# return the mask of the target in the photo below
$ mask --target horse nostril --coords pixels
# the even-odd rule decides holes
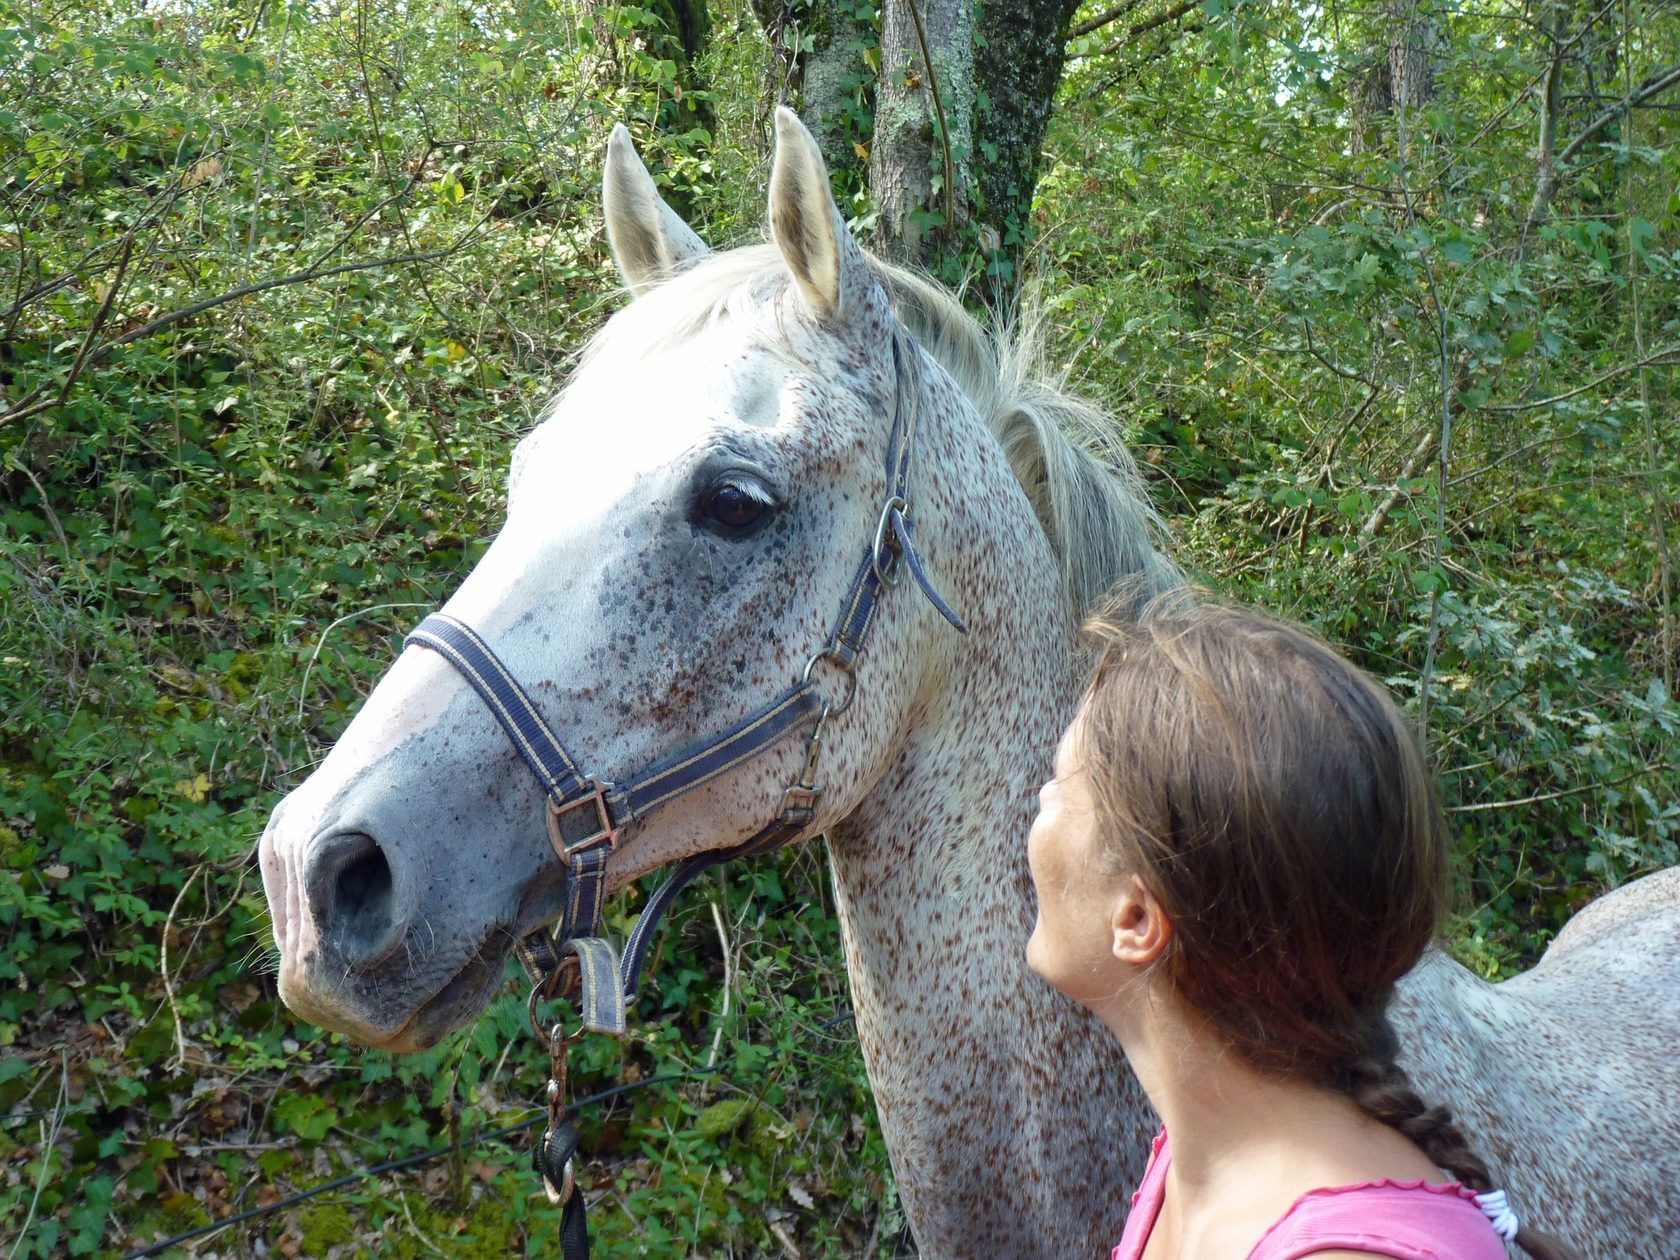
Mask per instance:
[[[402,925],[396,921],[393,872],[383,849],[371,836],[356,831],[329,836],[318,841],[309,861],[306,879],[309,899],[325,943],[352,966],[371,964],[387,953],[401,935]]]
[[[339,873],[336,888],[338,913],[352,922],[388,920],[392,896],[392,882],[390,868],[381,850],[374,846],[371,851],[360,854],[349,861]]]

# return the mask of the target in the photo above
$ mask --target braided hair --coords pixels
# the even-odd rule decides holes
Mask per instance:
[[[1445,1106],[1425,1103],[1398,1062],[1399,1039],[1386,1015],[1379,1010],[1369,1024],[1363,1053],[1344,1067],[1339,1085],[1367,1115],[1401,1132],[1415,1143],[1436,1166],[1479,1195],[1494,1190],[1493,1178]],[[1579,1253],[1559,1239],[1525,1224],[1519,1228],[1513,1240],[1536,1260],[1579,1260]]]
[[[1370,1116],[1407,1136],[1434,1163],[1478,1195],[1493,1189],[1489,1171],[1445,1108],[1422,1100],[1398,1062],[1399,1041],[1385,1013],[1396,985],[1429,946],[1447,901],[1447,832],[1433,783],[1412,730],[1384,689],[1311,632],[1251,611],[1205,603],[1177,594],[1155,599],[1139,617],[1097,615],[1083,630],[1097,657],[1081,720],[1081,748],[1111,860],[1142,877],[1175,926],[1158,965],[1181,998],[1209,1021],[1234,1051],[1258,1069],[1339,1090]],[[1538,1260],[1574,1260],[1578,1252],[1525,1226],[1515,1241]]]

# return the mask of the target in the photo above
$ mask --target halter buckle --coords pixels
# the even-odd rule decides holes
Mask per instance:
[[[797,811],[804,811],[814,817],[817,805],[823,794],[823,788],[794,784],[784,788],[777,817],[784,820]]]
[[[609,849],[615,848],[621,831],[614,826],[606,796],[615,786],[590,775],[585,781],[590,789],[587,793],[557,805],[550,801],[547,822],[551,842],[558,855],[568,861],[579,851],[596,846],[604,840]],[[584,835],[575,839],[567,837],[561,821],[564,817],[583,807],[594,806],[595,814],[592,828]]]
[[[903,548],[903,541],[899,539],[892,518],[895,513],[908,514],[909,504],[904,496],[896,494],[889,497],[883,506],[871,547],[871,560],[875,574],[884,587],[895,588],[901,579],[899,561]]]

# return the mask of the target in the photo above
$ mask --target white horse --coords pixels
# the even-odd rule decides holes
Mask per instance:
[[[1022,950],[1035,914],[1024,845],[1037,791],[1080,688],[1073,641],[1077,614],[1117,578],[1144,594],[1179,580],[1152,544],[1153,522],[1132,469],[1107,470],[1063,434],[1092,414],[1026,374],[1012,350],[987,339],[944,291],[863,255],[845,231],[812,138],[782,110],[769,194],[773,245],[713,255],[660,199],[621,128],[609,144],[604,199],[613,254],[636,299],[611,320],[541,424],[514,454],[506,527],[445,610],[476,629],[527,688],[586,771],[610,780],[697,744],[786,689],[824,645],[881,518],[896,394],[895,331],[914,337],[913,539],[931,583],[972,627],[960,636],[910,582],[882,592],[850,706],[827,721],[811,835],[827,832],[858,1031],[905,1211],[924,1256],[1095,1256],[1116,1242],[1156,1121],[1111,1036],[1027,971]],[[542,826],[543,794],[482,702],[439,654],[410,649],[397,660],[324,764],[276,809],[260,847],[286,1002],[300,1015],[390,1050],[423,1048],[476,1015],[499,981],[511,942],[558,912],[564,882]],[[1537,1221],[1598,1256],[1680,1256],[1680,880],[1670,871],[1610,895],[1578,917],[1531,974],[1490,986],[1435,954],[1407,981],[1395,1017],[1420,1091],[1453,1104],[1516,1202]],[[702,850],[734,847],[765,826],[805,756],[793,737],[634,822],[610,859],[612,888]]]

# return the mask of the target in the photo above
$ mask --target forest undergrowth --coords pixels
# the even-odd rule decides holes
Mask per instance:
[[[516,1142],[473,1139],[531,1116],[545,1074],[514,974],[479,1022],[418,1057],[374,1054],[296,1020],[278,1003],[254,847],[269,808],[322,756],[424,611],[439,604],[495,535],[508,459],[586,339],[621,301],[598,214],[600,161],[611,125],[626,121],[667,196],[714,245],[758,238],[767,163],[768,50],[749,5],[712,4],[711,51],[692,65],[671,44],[669,7],[527,3],[47,5],[0,0],[0,1239],[8,1258],[123,1254],[371,1165],[454,1143],[453,1153],[183,1244],[171,1254],[310,1257],[549,1254],[557,1221]],[[1211,584],[1315,624],[1395,688],[1425,729],[1458,840],[1459,911],[1445,944],[1490,979],[1528,966],[1573,911],[1604,890],[1680,860],[1676,572],[1679,543],[1680,93],[1649,87],[1680,62],[1680,15],[1662,6],[1428,6],[1429,91],[1371,104],[1392,10],[1209,3],[1167,40],[1075,39],[1020,270],[1046,328],[1049,362],[1116,417],[1110,434],[1139,456],[1187,568]],[[632,1040],[586,1044],[576,1090],[676,1076],[588,1111],[583,1128],[600,1254],[886,1257],[909,1249],[854,1036],[825,856],[813,845],[708,877],[683,899],[657,950]],[[621,936],[640,904],[632,891],[608,918]]]

